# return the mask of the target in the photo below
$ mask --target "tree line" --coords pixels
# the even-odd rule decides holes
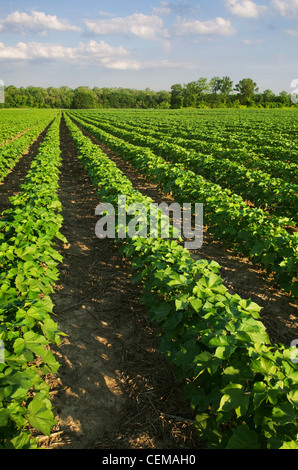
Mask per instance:
[[[241,106],[254,107],[285,107],[292,106],[291,95],[284,90],[277,95],[268,88],[264,92],[260,93],[257,84],[250,78],[245,78],[241,80],[234,86],[233,82],[229,76],[224,77],[214,77],[208,82],[207,78],[202,77],[195,81],[184,84],[174,84],[171,88],[170,108],[199,107],[237,107]]]
[[[151,108],[170,109],[176,109],[194,107],[202,108],[219,107],[238,107],[242,106],[253,107],[284,107],[293,106],[291,95],[284,90],[277,95],[268,89],[260,93],[257,84],[250,78],[241,79],[235,86],[229,76],[224,77],[214,77],[209,80],[203,77],[185,84],[173,84],[170,91],[153,91],[148,88],[140,90],[125,88],[91,88],[84,86],[74,89],[64,86],[58,88],[52,87],[46,88],[29,86],[25,87],[5,86],[5,101],[0,107],[13,108],[41,108],[74,109],[107,108],[124,108],[147,109]]]

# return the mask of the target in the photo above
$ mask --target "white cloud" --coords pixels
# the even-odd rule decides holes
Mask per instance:
[[[158,35],[163,34],[162,28],[163,24],[163,20],[155,15],[150,16],[142,14],[135,14],[125,17],[117,17],[101,20],[85,20],[85,23],[89,31],[95,34],[100,35],[117,34],[121,33],[133,35],[143,39],[157,39]]]
[[[159,7],[154,7],[153,10],[153,15],[168,15],[170,14],[172,10],[171,11],[171,6],[169,2],[165,1],[161,1]]]
[[[286,30],[286,33],[290,35],[295,38],[298,38],[298,26],[295,31],[295,29],[290,29]]]
[[[211,35],[230,36],[236,33],[236,31],[229,20],[226,20],[218,16],[216,19],[203,22],[199,20],[181,20],[179,19],[175,26],[176,34],[180,36],[195,35]]]
[[[56,15],[47,15],[43,12],[33,11],[29,14],[22,12],[15,11],[7,16],[5,19],[0,19],[0,31],[7,32],[12,32],[23,33],[27,30],[38,33],[43,33],[50,30],[55,31],[73,31],[77,32],[81,31],[81,28],[70,24],[66,20],[62,20],[58,19]]]
[[[130,58],[129,52],[122,46],[115,48],[102,41],[98,42],[91,40],[87,44],[80,42],[77,47],[68,47],[57,44],[30,42],[29,43],[19,42],[14,46],[7,47],[2,43],[0,43],[0,60],[23,61],[50,60],[67,62],[78,66],[97,65],[107,68],[122,70],[137,70],[141,67],[138,62]]]
[[[259,5],[254,2],[251,0],[227,0],[226,3],[227,8],[231,11],[232,14],[238,16],[248,18],[256,18],[267,10],[267,7],[263,5]]]
[[[153,14],[160,15],[160,16],[167,15],[172,14],[170,13],[180,16],[184,16],[197,14],[201,9],[201,5],[194,5],[188,2],[189,1],[177,2],[161,1],[158,7],[154,7],[153,10]]]
[[[286,16],[298,15],[298,0],[272,0],[271,3],[272,6],[279,11],[280,15],[285,17]]]
[[[165,60],[151,61],[147,61],[142,64],[143,68],[150,68],[175,69],[175,68],[182,69],[195,69],[197,65],[194,61],[171,61],[167,59],[163,59]]]
[[[81,68],[92,65],[97,65],[109,69],[125,71],[123,70],[158,69],[156,68],[166,69],[193,69],[196,65],[191,61],[171,61],[167,59],[154,61],[146,60],[143,62],[138,62],[131,58],[129,52],[122,46],[115,48],[102,41],[98,42],[92,40],[87,43],[80,42],[77,47],[67,47],[57,44],[31,42],[27,43],[23,42],[19,42],[14,46],[6,46],[0,42],[0,61],[7,61],[18,62],[51,61],[67,63],[75,65]]]
[[[241,42],[246,46],[254,45],[258,45],[263,44],[263,40],[260,39],[254,40],[245,39]]]
[[[112,17],[114,16],[114,14],[106,11],[101,10],[98,12],[101,16]]]

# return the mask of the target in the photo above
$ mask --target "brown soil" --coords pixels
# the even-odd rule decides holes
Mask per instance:
[[[9,198],[16,195],[19,192],[20,186],[23,183],[28,172],[33,158],[37,155],[39,147],[43,141],[47,133],[49,126],[49,124],[44,130],[35,140],[28,149],[22,156],[18,161],[12,170],[4,179],[0,184],[0,216],[4,210],[8,209],[10,205]]]
[[[249,259],[235,254],[232,248],[217,240],[208,231],[208,227],[204,226],[204,244],[200,250],[193,250],[191,253],[194,259],[205,259],[217,261],[221,267],[221,275],[227,288],[232,293],[236,293],[245,299],[251,299],[259,305],[262,309],[261,313],[263,321],[273,342],[290,345],[291,341],[298,338],[298,304],[293,302],[289,294],[283,292],[273,283],[272,276],[270,276],[263,270],[253,265]],[[135,188],[144,194],[149,196],[157,202],[165,202],[169,204],[175,200],[169,195],[157,190],[156,186],[150,182],[137,172],[130,164],[126,162],[119,156],[105,146],[89,133],[79,126],[82,132],[101,148],[117,165],[120,170],[131,180]]]
[[[183,399],[183,385],[176,380],[172,369],[157,350],[159,330],[148,319],[146,312],[140,301],[141,286],[131,284],[129,262],[119,254],[113,240],[98,240],[95,235],[95,208],[100,201],[90,181],[76,156],[76,152],[63,120],[61,126],[61,146],[63,159],[59,196],[63,206],[64,225],[62,231],[69,243],[59,247],[64,259],[59,283],[52,297],[57,315],[56,320],[61,330],[68,335],[57,348],[52,348],[61,366],[57,375],[48,377],[54,409],[58,422],[50,438],[42,437],[40,441],[43,447],[74,449],[198,449],[191,411]],[[194,258],[214,259],[222,266],[221,274],[230,291],[239,293],[243,298],[251,298],[261,306],[263,320],[273,341],[288,344],[298,337],[298,317],[297,306],[290,302],[290,298],[275,288],[264,272],[253,266],[248,260],[239,257],[207,233],[206,228],[203,249],[192,253]],[[171,197],[165,195],[140,175],[117,155],[100,144],[93,138],[134,184],[136,188],[156,201],[171,202]]]
[[[183,385],[176,380],[172,369],[157,349],[158,329],[148,321],[148,316],[140,301],[141,287],[131,284],[129,262],[121,256],[112,239],[98,240],[95,231],[96,218],[94,214],[99,200],[90,181],[76,156],[76,151],[63,121],[61,127],[61,145],[63,160],[61,171],[59,198],[62,202],[64,223],[62,231],[69,242],[59,247],[64,259],[60,272],[60,280],[52,297],[57,315],[56,320],[61,330],[68,335],[57,348],[52,348],[61,366],[57,375],[48,377],[54,409],[58,422],[50,438],[41,437],[40,442],[43,447],[81,449],[145,449],[197,448],[190,407],[183,399]]]

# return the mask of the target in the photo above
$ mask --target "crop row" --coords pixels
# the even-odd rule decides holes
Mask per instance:
[[[0,119],[1,123],[0,132],[0,146],[5,145],[5,143],[31,128],[35,127],[37,125],[42,121],[50,120],[51,115],[53,119],[56,112],[52,110],[29,110],[24,109],[20,110],[10,109],[6,109],[4,110],[0,110]]]
[[[0,182],[9,174],[23,154],[40,134],[49,124],[53,118],[52,114],[45,119],[40,120],[34,127],[30,129],[18,138],[1,147],[0,148]]]
[[[186,141],[190,148],[194,145],[194,149],[203,152],[221,152],[223,156],[230,158],[235,157],[240,153],[268,161],[275,165],[280,162],[298,164],[298,153],[295,143],[297,132],[295,118],[291,113],[291,120],[283,120],[283,115],[279,113],[275,118],[270,119],[269,115],[260,114],[261,122],[253,122],[250,116],[246,113],[240,118],[244,120],[239,122],[239,114],[230,110],[226,116],[220,114],[204,112],[204,114],[198,113],[188,114],[190,113],[168,114],[154,113],[146,116],[134,113],[129,121],[127,113],[109,113],[104,116],[108,119],[116,119],[119,125],[129,123],[134,126],[136,122],[141,126],[158,131],[165,135]],[[99,114],[95,112],[90,113],[94,116]]]
[[[59,179],[60,151],[59,127],[60,117],[57,117],[51,126],[44,141],[41,145],[18,195],[11,198],[11,207],[3,213],[0,223],[0,340],[4,348],[4,357],[0,365],[0,448],[36,448],[38,444],[32,436],[32,429],[48,436],[55,422],[49,397],[49,388],[44,379],[48,373],[56,373],[59,366],[53,354],[48,347],[50,343],[59,344],[61,334],[52,318],[53,305],[50,296],[59,274],[57,266],[62,260],[61,256],[54,248],[57,239],[65,240],[59,231],[62,224],[61,207],[57,194]]]
[[[264,326],[260,320],[260,307],[250,301],[229,293],[218,274],[218,264],[204,260],[193,261],[188,251],[174,240],[128,237],[124,239],[116,239],[120,252],[130,258],[134,273],[132,282],[142,282],[143,292],[142,299],[147,308],[151,320],[158,323],[161,329],[160,350],[174,366],[178,378],[186,383],[185,393],[196,416],[195,423],[199,438],[211,447],[222,448],[297,448],[298,366],[292,359],[293,348],[271,344]],[[127,196],[127,205],[138,202],[147,207],[152,201],[134,189],[131,183],[101,149],[82,133],[69,117],[65,116],[66,123],[77,149],[79,158],[90,177],[102,202],[112,204],[118,217],[117,208],[119,194]]]
[[[275,281],[282,289],[296,296],[298,292],[296,279],[298,275],[298,238],[295,233],[291,235],[283,227],[285,220],[275,217],[270,217],[261,209],[251,208],[247,206],[241,197],[218,185],[205,180],[203,177],[185,169],[183,164],[174,164],[170,165],[161,157],[157,156],[149,149],[133,145],[75,117],[76,122],[110,148],[117,152],[151,180],[158,184],[167,193],[172,193],[175,200],[180,203],[203,203],[205,219],[209,231],[218,239],[231,244],[234,250],[250,258],[252,262],[263,267],[268,274],[273,273]]]
[[[139,146],[147,147],[170,162],[179,163],[183,163],[185,167],[226,188],[230,189],[244,198],[254,203],[256,207],[261,207],[278,216],[292,218],[296,224],[298,217],[298,185],[286,182],[280,179],[274,178],[271,175],[258,170],[248,170],[244,165],[214,156],[200,154],[196,152],[187,150],[180,145],[176,145],[166,142],[166,138],[157,138],[140,135],[138,128],[134,129],[126,130],[115,125],[100,121],[94,121],[84,116],[85,121],[97,126],[113,135]]]
[[[201,158],[208,156],[215,158],[220,158],[225,164],[229,161],[236,162],[242,166],[252,170],[260,170],[270,175],[274,178],[279,178],[286,181],[293,182],[297,182],[297,164],[278,160],[271,160],[261,155],[261,149],[256,152],[252,152],[247,146],[243,140],[236,147],[231,144],[235,130],[231,129],[224,138],[222,130],[219,139],[217,134],[210,143],[210,138],[209,129],[202,135],[196,134],[195,138],[191,139],[188,133],[185,138],[177,137],[177,127],[173,126],[166,130],[162,131],[157,129],[154,125],[154,121],[145,126],[138,121],[130,121],[120,120],[119,117],[104,116],[97,113],[76,112],[75,114],[82,118],[87,117],[100,122],[106,122],[120,128],[136,132],[140,135],[156,138],[165,143],[176,145],[188,150],[199,152]],[[290,160],[292,150],[288,150],[288,156]]]

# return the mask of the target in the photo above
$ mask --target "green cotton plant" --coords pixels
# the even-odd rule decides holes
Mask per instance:
[[[50,123],[53,119],[53,112],[45,114],[47,115],[45,117],[42,113],[40,120],[36,122],[36,116],[31,116],[31,120],[28,116],[27,125],[34,124],[34,125],[18,138],[0,147],[0,183],[7,176],[14,167],[18,160],[21,158],[23,154],[40,134]]]
[[[148,148],[133,145],[98,128],[74,116],[75,121],[110,148],[119,153],[123,158],[131,163],[135,168],[152,181],[161,189],[167,193],[171,193],[177,202],[182,203],[186,201],[193,203],[198,201],[204,203],[204,216],[209,230],[216,238],[229,244],[237,252],[249,257],[253,263],[260,266],[274,276],[274,281],[283,290],[290,293],[295,298],[298,294],[298,240],[297,233],[289,234],[283,226],[288,223],[290,219],[270,216],[260,208],[250,208],[240,196],[209,181],[191,171],[184,168],[184,164],[179,163],[171,164],[155,154]]]
[[[261,154],[262,149],[258,148],[256,149],[251,142],[247,142],[251,137],[251,132],[249,136],[245,135],[233,145],[233,140],[236,133],[237,136],[237,126],[230,125],[228,132],[224,133],[222,127],[222,123],[221,116],[217,121],[221,126],[219,131],[213,127],[204,133],[199,127],[194,133],[194,122],[187,132],[181,133],[181,125],[183,120],[180,116],[179,120],[180,126],[178,131],[176,124],[169,126],[165,129],[163,128],[154,130],[154,121],[149,123],[149,127],[131,125],[129,126],[121,121],[121,127],[127,130],[135,130],[139,134],[149,136],[159,140],[158,149],[165,143],[164,151],[167,152],[167,144],[174,144],[193,153],[194,149],[199,158],[215,157],[218,160],[237,163],[244,166],[248,169],[257,169],[270,174],[273,178],[280,178],[286,181],[298,183],[295,174],[298,166],[294,163],[287,163],[280,160],[270,160]],[[119,120],[112,120],[109,115],[108,122],[118,127],[120,126]],[[265,130],[272,139],[272,127]],[[296,154],[295,150],[291,147],[291,157]],[[213,118],[213,125],[217,120]],[[177,132],[182,137],[177,137]],[[271,146],[271,151],[276,149]],[[289,158],[288,152],[285,157]],[[284,146],[282,150],[284,154]],[[92,118],[97,121],[95,117]]]
[[[182,139],[179,145],[168,142],[163,134],[156,137],[142,135],[137,127],[127,130],[120,124],[94,120],[84,116],[84,121],[93,125],[115,136],[125,140],[135,145],[149,148],[158,155],[173,163],[182,163],[184,167],[220,185],[224,188],[230,189],[245,199],[250,201],[258,207],[268,209],[271,214],[290,219],[297,223],[298,198],[297,200],[298,188],[297,184],[286,182],[279,178],[273,178],[272,175],[260,170],[250,170],[244,165],[239,162],[233,162],[226,158],[218,158],[218,155],[202,154],[184,148]],[[285,220],[285,224],[291,225],[291,220]]]
[[[152,115],[148,125],[139,120],[137,126],[135,122],[127,119],[126,112],[121,123],[118,116],[105,115],[105,119],[97,112],[93,114],[88,112],[88,122],[95,124],[103,129],[106,124],[111,124],[115,127],[131,131],[139,136],[144,136],[156,139],[157,148],[163,151],[165,157],[169,150],[168,144],[175,144],[178,148],[191,151],[196,151],[195,154],[200,160],[200,166],[203,158],[206,164],[210,157],[217,157],[212,161],[234,162],[238,164],[243,165],[248,169],[260,170],[270,175],[274,178],[280,178],[288,182],[297,183],[297,178],[295,174],[298,168],[296,164],[278,160],[270,160],[260,153],[260,149],[254,149],[251,143],[247,144],[247,134],[235,142],[235,146],[230,147],[233,142],[233,136],[238,133],[236,126],[231,126],[230,132],[225,135],[221,126],[220,132],[215,128],[209,129],[207,133],[198,127],[194,133],[195,124],[194,121],[187,132],[181,133],[181,129],[183,121],[183,116],[179,116],[179,131],[176,124],[172,124],[166,127],[158,127]],[[80,116],[86,120],[86,115],[75,112],[75,116]],[[267,130],[272,137],[272,128]],[[213,115],[213,125],[217,122]],[[295,153],[291,148],[291,156]],[[188,159],[183,156],[184,162]],[[177,137],[178,132],[182,137]],[[221,123],[221,117],[218,121],[221,125]],[[150,142],[154,145],[154,139]],[[276,149],[271,147],[271,151]],[[284,146],[282,150],[284,153]]]
[[[43,121],[46,123],[46,121],[50,122],[56,116],[58,111],[53,109],[36,109],[32,110],[23,108],[24,109],[14,109],[0,109],[0,118],[1,122],[0,135],[0,147],[4,146],[14,139],[18,139],[21,135],[27,132],[34,127],[38,125]]]
[[[66,241],[59,231],[62,224],[61,205],[57,195],[59,184],[60,146],[59,126],[61,116],[58,116],[51,126],[32,164],[19,194],[10,199],[11,207],[4,212],[0,224],[0,339],[5,346],[4,353],[5,362],[0,364],[0,448],[38,448],[38,441],[33,438],[31,429],[49,435],[55,422],[49,395],[49,387],[43,378],[48,374],[55,374],[59,368],[59,364],[48,347],[50,343],[59,344],[62,333],[52,318],[53,304],[49,295],[53,290],[59,275],[57,267],[62,260],[61,256],[55,249],[55,244],[58,239]]]
[[[194,262],[188,251],[181,246],[178,240],[128,237],[124,240],[116,238],[116,242],[121,253],[130,259],[133,273],[132,281],[143,286],[142,300],[148,311],[149,318],[160,326],[160,350],[174,366],[177,378],[185,383],[185,395],[195,415],[195,426],[199,439],[211,448],[240,449],[263,449],[298,448],[297,437],[298,399],[298,366],[292,359],[294,349],[283,345],[271,344],[268,335],[260,317],[261,308],[250,300],[243,299],[237,294],[230,294],[219,275],[220,266],[213,261],[201,260]],[[151,200],[134,189],[131,183],[105,154],[85,136],[66,115],[65,120],[78,152],[78,156],[90,177],[102,201],[117,206],[118,195],[126,194],[128,203],[134,201],[148,205]]]
[[[297,133],[297,124],[292,112],[283,113],[280,109],[274,114],[270,111],[256,111],[250,110],[243,113],[231,109],[224,113],[214,109],[209,111],[188,110],[184,112],[179,111],[170,113],[156,110],[145,111],[111,110],[107,113],[102,110],[89,110],[85,112],[81,110],[72,111],[72,114],[82,118],[92,119],[96,123],[105,123],[131,131],[136,130],[138,134],[154,137],[167,143],[171,143],[209,155],[243,161],[246,164],[253,163],[253,167],[261,169],[279,167],[279,163],[292,162],[296,163],[288,163],[287,169],[294,168],[298,161],[298,155],[294,137]]]
[[[213,269],[203,260],[192,264],[181,248],[171,252],[171,259],[169,263],[169,247],[162,243],[139,240],[136,254],[132,261],[132,266],[139,270],[145,263],[147,272],[143,297],[151,320],[158,322],[163,331],[160,345],[160,349],[174,365],[179,379],[188,379],[185,395],[196,414],[195,422],[199,437],[208,443],[208,447],[239,448],[277,448],[289,446],[297,448],[297,419],[298,367],[291,361],[291,350],[281,345],[271,345],[265,327],[260,321],[260,307],[250,301],[228,293],[217,273],[218,267],[215,263]],[[155,302],[151,297],[155,292]]]

